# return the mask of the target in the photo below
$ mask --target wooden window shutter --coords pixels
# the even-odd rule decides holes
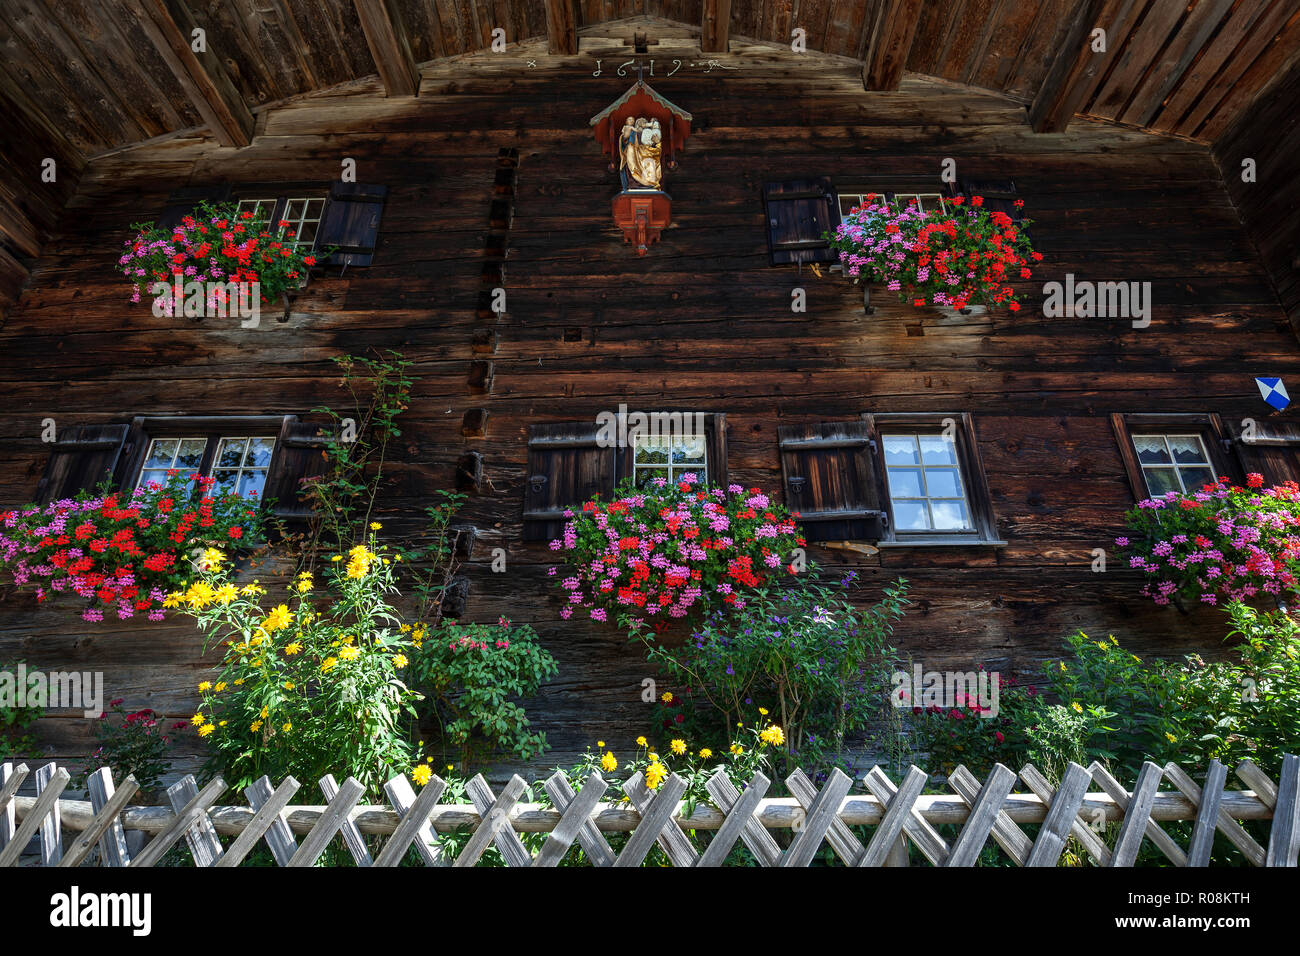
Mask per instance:
[[[373,258],[387,191],[385,186],[354,183],[334,182],[331,186],[317,234],[315,248],[321,250],[338,247],[328,260],[331,264],[345,266],[369,266]]]
[[[61,430],[52,446],[45,470],[37,487],[35,502],[41,506],[57,500],[74,497],[81,490],[93,492],[101,482],[113,480],[129,428],[126,424],[72,426]]]
[[[879,541],[884,533],[885,516],[881,509],[869,424],[860,421],[823,423],[778,428],[778,435],[787,505],[792,512],[797,512],[804,536],[808,541]]]
[[[213,203],[223,202],[230,198],[232,188],[228,185],[185,187],[174,191],[168,198],[167,203],[156,224],[165,229],[170,229],[180,224],[183,217],[191,214],[202,201]]]
[[[530,427],[527,470],[524,479],[524,540],[529,541],[549,540],[562,535],[565,509],[578,510],[583,502],[599,494],[608,499],[615,489],[616,447],[600,447],[597,442],[597,427],[594,422],[538,424]]]
[[[1268,487],[1288,480],[1300,483],[1300,424],[1295,423],[1262,421],[1256,420],[1256,425],[1252,439],[1247,441],[1238,428],[1234,428],[1235,435],[1232,444],[1241,467],[1243,480],[1250,473],[1259,473]]]
[[[841,222],[836,193],[829,179],[822,178],[766,183],[763,192],[771,264],[838,261],[838,255],[822,237],[824,232],[833,232]]]
[[[300,495],[302,479],[323,475],[329,463],[325,453],[335,433],[335,426],[331,423],[320,424],[299,421],[297,416],[286,416],[280,430],[264,488],[264,500],[274,502],[270,506],[271,513],[278,517],[291,520],[303,520],[311,515],[311,507]]]

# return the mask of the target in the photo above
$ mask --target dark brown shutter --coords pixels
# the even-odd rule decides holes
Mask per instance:
[[[819,178],[765,184],[763,191],[771,263],[836,262],[839,258],[822,234],[836,230],[841,221],[835,189],[828,178]]]
[[[71,426],[57,432],[44,473],[37,486],[35,502],[43,506],[53,501],[74,497],[79,491],[93,492],[101,482],[112,481],[129,427],[125,424]]]
[[[215,203],[226,201],[230,196],[232,188],[228,185],[214,186],[186,187],[174,191],[168,198],[167,204],[157,222],[158,227],[169,229],[180,224],[183,217],[191,214],[200,203],[204,201]]]
[[[1257,421],[1252,439],[1248,441],[1239,432],[1232,442],[1242,469],[1244,477],[1252,473],[1261,474],[1267,486],[1290,480],[1300,483],[1300,423]]]
[[[302,479],[322,475],[327,470],[328,460],[325,453],[336,430],[332,423],[309,423],[299,421],[296,416],[287,416],[282,425],[268,473],[263,496],[264,500],[272,502],[269,507],[275,516],[287,519],[306,519],[311,513],[310,505],[300,495]]]
[[[387,190],[386,186],[337,182],[332,184],[317,234],[315,248],[322,251],[337,247],[328,260],[331,264],[346,266],[368,266],[373,258]]]
[[[798,514],[805,538],[810,541],[879,541],[883,535],[884,517],[880,507],[869,426],[863,422],[835,422],[781,427],[778,432],[787,507]]]
[[[524,539],[530,541],[549,540],[562,534],[565,509],[578,510],[582,503],[598,495],[608,499],[615,489],[616,447],[600,447],[597,442],[597,426],[591,422],[534,425],[529,428],[528,466],[524,479]]]

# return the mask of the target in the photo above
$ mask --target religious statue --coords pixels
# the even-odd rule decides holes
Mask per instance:
[[[619,137],[620,155],[620,176],[623,190],[640,188],[661,189],[662,170],[661,151],[662,133],[659,120],[640,117],[634,120],[628,116]]]
[[[614,224],[622,231],[625,241],[632,243],[638,255],[645,255],[650,245],[659,239],[663,230],[671,225],[671,197],[664,190],[664,174],[676,169],[676,159],[690,133],[691,115],[652,90],[639,75],[637,82],[620,97],[590,120],[589,124],[608,161],[608,171],[618,173],[621,191],[611,199]]]

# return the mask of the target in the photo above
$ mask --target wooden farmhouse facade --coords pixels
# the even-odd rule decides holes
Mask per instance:
[[[222,438],[265,440],[264,481],[286,502],[315,457],[316,409],[341,402],[335,356],[400,351],[417,379],[377,507],[386,535],[414,535],[439,488],[469,494],[455,520],[476,530],[461,576],[464,619],[531,622],[560,669],[528,709],[560,764],[601,737],[630,740],[646,722],[644,655],[614,625],[560,617],[561,596],[549,574],[558,515],[646,463],[594,441],[598,415],[625,410],[701,415],[706,440],[683,456],[712,482],[762,488],[803,516],[810,558],[834,572],[856,571],[865,602],[904,576],[913,603],[896,634],[900,650],[926,665],[1033,673],[1078,629],[1154,657],[1222,653],[1222,613],[1153,605],[1113,546],[1129,508],[1153,491],[1219,474],[1300,480],[1300,416],[1264,404],[1256,377],[1300,383],[1296,96],[1300,88],[1300,8],[1279,0],[1044,3],[814,2],[297,2],[282,4],[64,3],[2,3],[0,93],[6,114],[0,211],[0,508],[68,494],[97,474],[134,488],[158,439],[202,438],[205,469]],[[976,193],[1029,220],[1038,262],[1019,311],[921,309],[846,279],[819,235],[870,192],[934,203]],[[238,320],[157,316],[130,296],[116,263],[134,222],[180,216],[204,197],[268,202],[339,249],[286,308],[245,329]],[[106,695],[185,720],[212,661],[186,618],[87,624],[12,587],[0,596],[0,661],[104,673]],[[691,118],[665,179],[672,219],[642,251],[610,214],[620,180],[588,122],[640,81]],[[1136,295],[1125,315],[1044,314],[1045,283],[1121,283]],[[76,763],[93,748],[90,720],[57,710],[35,726],[42,753]],[[954,455],[911,495],[894,451],[946,432]],[[175,741],[178,769],[192,769],[204,747],[186,733]],[[1094,24],[1113,25],[1108,53],[1085,53]],[[177,42],[206,27],[209,53],[188,57]]]

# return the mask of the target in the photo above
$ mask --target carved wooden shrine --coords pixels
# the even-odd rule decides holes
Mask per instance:
[[[655,92],[641,78],[611,105],[591,119],[590,123],[605,155],[610,159],[609,169],[619,172],[621,190],[612,200],[614,222],[623,232],[625,240],[634,243],[638,255],[643,255],[671,221],[671,198],[662,188],[663,173],[676,167],[676,156],[690,132],[691,115]]]

